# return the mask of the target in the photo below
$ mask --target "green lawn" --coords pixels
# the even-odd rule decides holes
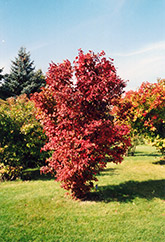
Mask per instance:
[[[152,146],[137,146],[137,151],[135,157],[126,157],[122,164],[117,165],[113,164],[108,164],[107,169],[98,176],[98,190],[92,193],[87,201],[76,201],[65,195],[65,191],[52,179],[41,179],[29,181],[17,181],[0,183],[0,242],[18,242],[42,241],[45,242],[75,242],[73,241],[84,242],[96,241],[103,242],[134,242],[138,241],[145,242],[165,242],[165,168],[163,160],[160,163],[160,156]]]

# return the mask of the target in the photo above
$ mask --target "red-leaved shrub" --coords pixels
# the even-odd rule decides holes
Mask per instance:
[[[112,59],[106,60],[104,52],[95,55],[91,50],[85,55],[81,49],[72,66],[69,59],[60,64],[51,63],[47,74],[46,85],[39,94],[37,93],[33,96],[38,112],[37,118],[42,122],[46,134],[49,140],[43,149],[53,151],[52,156],[47,161],[48,165],[42,168],[42,172],[52,172],[66,190],[70,190],[73,197],[82,198],[88,193],[93,186],[93,181],[97,181],[96,174],[105,167],[108,161],[117,163],[121,162],[129,144],[130,146],[129,135],[129,130],[127,126],[123,125],[117,125],[114,118],[110,113],[113,106],[117,104],[125,86],[125,82],[118,77]]]

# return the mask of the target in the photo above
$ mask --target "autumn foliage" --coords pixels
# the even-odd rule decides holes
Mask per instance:
[[[42,168],[42,172],[50,172],[54,174],[58,181],[62,182],[62,187],[69,191],[70,189],[72,197],[82,198],[88,193],[93,186],[93,182],[97,180],[96,176],[99,171],[105,167],[108,161],[117,163],[121,162],[129,144],[130,146],[129,135],[129,128],[125,125],[117,125],[111,113],[112,107],[117,104],[125,86],[125,82],[118,77],[112,59],[106,60],[104,52],[95,55],[91,50],[85,55],[81,49],[72,66],[69,59],[60,64],[51,63],[49,68],[46,81],[47,84],[40,93],[35,93],[33,99],[38,110],[37,118],[41,121],[49,141],[45,145],[43,150],[52,150],[52,156],[47,161],[47,166]]]
[[[116,114],[118,119],[120,119],[121,123],[125,123],[130,124],[134,133],[139,134],[143,134],[147,138],[149,138],[158,149],[164,154],[165,148],[165,142],[164,144],[165,138],[165,79],[161,79],[156,83],[143,82],[139,89],[135,91],[131,91],[127,92],[125,96],[119,101]]]

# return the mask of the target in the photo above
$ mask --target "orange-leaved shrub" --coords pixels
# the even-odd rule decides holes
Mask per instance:
[[[132,128],[132,132],[136,135],[142,135],[151,141],[161,152],[164,156],[165,150],[165,79],[160,79],[155,83],[143,82],[139,89],[135,91],[131,91],[127,92],[125,96],[121,99],[117,106],[116,111],[116,117],[123,123],[129,124]]]

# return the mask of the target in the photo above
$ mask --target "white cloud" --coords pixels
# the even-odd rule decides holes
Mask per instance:
[[[164,78],[165,76],[165,68],[164,70],[165,62],[165,56],[154,56],[150,57],[144,56],[146,57],[139,58],[125,57],[124,60],[118,62],[117,67],[118,65],[118,73],[121,78],[125,80],[129,80],[127,87],[127,90],[132,89],[136,90],[135,89],[140,86],[142,82],[146,81],[151,82],[151,83],[156,82],[157,78]]]
[[[156,51],[161,50],[165,50],[165,41],[160,41],[162,42],[158,42],[150,44],[142,48],[131,52],[125,53],[118,53],[114,54],[117,56],[126,57],[137,55],[144,54],[144,53]]]
[[[142,48],[131,52],[119,54],[114,55],[115,59],[115,64],[118,68],[118,73],[121,78],[125,80],[129,80],[129,82],[127,86],[127,90],[130,89],[135,89],[140,86],[142,82],[146,81],[153,82],[151,83],[156,82],[157,78],[165,78],[165,41],[161,41],[163,42],[159,42],[145,46]]]
[[[34,44],[28,47],[30,48],[27,48],[31,51],[35,51],[41,49],[50,45],[52,43],[48,42],[46,43],[40,43]]]

